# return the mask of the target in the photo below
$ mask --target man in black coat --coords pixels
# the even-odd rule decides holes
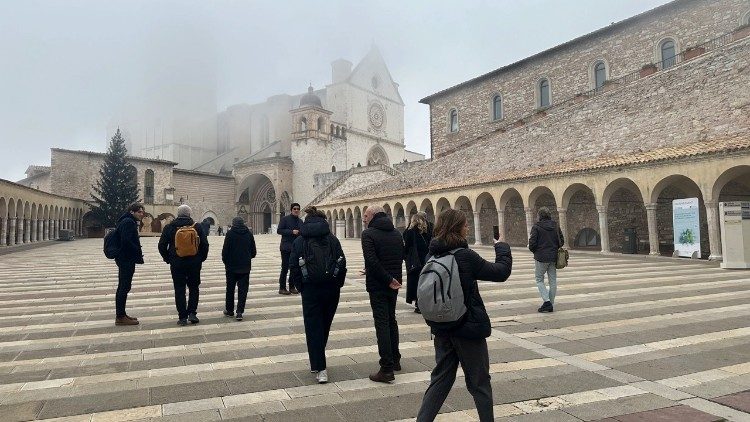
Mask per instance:
[[[135,269],[135,264],[144,264],[142,249],[139,238],[138,229],[139,222],[145,214],[144,206],[138,202],[130,205],[126,211],[118,220],[116,227],[120,241],[119,255],[114,259],[118,267],[118,285],[115,298],[116,304],[116,313],[115,326],[139,325],[137,318],[128,316],[125,311],[127,296],[131,289],[133,276]]]
[[[244,220],[240,217],[234,217],[231,228],[225,237],[222,252],[222,261],[225,267],[227,285],[224,315],[228,317],[235,316],[237,321],[242,321],[249,285],[249,275],[251,268],[251,259],[255,257],[257,252],[253,234],[246,225]],[[234,298],[235,286],[237,286],[238,294],[237,301],[236,316],[234,310]]]
[[[392,221],[381,206],[377,205],[367,208],[363,216],[363,222],[367,228],[363,231],[361,240],[365,264],[366,286],[369,295],[374,321],[380,358],[380,370],[369,377],[372,381],[389,383],[395,379],[393,372],[401,370],[399,349],[398,326],[395,316],[395,312],[398,290],[401,286],[402,276],[402,264],[404,253],[403,241],[400,232],[395,229]]]
[[[286,295],[299,293],[292,283],[289,284],[289,290],[287,290],[287,278],[289,267],[289,257],[292,250],[292,245],[294,241],[299,235],[302,221],[299,217],[300,211],[300,205],[297,203],[291,203],[291,214],[282,217],[277,228],[277,234],[282,235],[280,247],[282,262],[281,270],[279,278],[279,294]]]
[[[178,324],[184,326],[189,322],[195,324],[199,322],[197,315],[197,309],[199,298],[200,275],[202,264],[208,256],[209,246],[206,234],[203,229],[201,224],[196,224],[191,217],[191,208],[187,205],[180,205],[177,210],[178,217],[164,228],[158,246],[159,251],[165,263],[169,263],[175,291],[175,302],[178,314]],[[198,238],[197,255],[178,257],[175,242],[175,237],[178,229],[186,226],[191,226],[196,230]],[[186,305],[186,289],[189,289],[189,298]]]
[[[530,235],[529,244],[529,250],[534,253],[535,265],[535,276],[538,289],[543,302],[542,306],[538,308],[538,312],[553,312],[553,307],[557,288],[556,279],[556,269],[557,253],[558,249],[564,245],[564,239],[561,231],[557,223],[551,219],[550,210],[546,207],[541,207],[538,212],[539,221],[533,225]],[[544,283],[544,276],[546,272],[549,283],[549,292]]]

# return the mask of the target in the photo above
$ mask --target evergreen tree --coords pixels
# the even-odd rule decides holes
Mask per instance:
[[[92,208],[94,214],[105,227],[114,227],[119,217],[130,204],[138,201],[137,172],[135,168],[126,161],[127,150],[119,128],[111,140],[109,148],[105,156],[104,162],[99,170],[100,178],[92,188],[95,193],[90,194],[95,202]]]

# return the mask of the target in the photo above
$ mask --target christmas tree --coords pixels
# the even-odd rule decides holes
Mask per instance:
[[[130,204],[138,201],[137,170],[126,161],[127,150],[119,128],[111,140],[109,148],[105,156],[104,162],[99,170],[100,178],[92,188],[95,193],[91,194],[95,204],[91,206],[93,213],[105,227],[114,227],[119,217]]]

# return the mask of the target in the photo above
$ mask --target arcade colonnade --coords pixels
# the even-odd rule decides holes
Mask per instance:
[[[57,239],[60,237],[60,230],[70,230],[77,236],[83,235],[83,217],[89,208],[85,201],[69,198],[47,193],[0,179],[0,247],[11,246]]]
[[[357,238],[362,230],[361,216],[367,206],[376,203],[382,205],[400,231],[405,229],[412,214],[422,211],[433,221],[436,215],[449,208],[465,211],[469,222],[469,241],[473,244],[490,244],[496,236],[514,246],[525,246],[539,208],[543,206],[550,208],[554,220],[558,221],[568,247],[599,250],[604,253],[625,251],[626,231],[636,235],[636,253],[671,254],[673,250],[672,200],[697,197],[699,201],[701,252],[702,258],[721,259],[719,201],[750,201],[750,158],[745,151],[733,156],[711,157],[636,166],[628,166],[491,183],[444,190],[418,192],[414,189],[399,196],[358,198],[320,204],[338,237]]]

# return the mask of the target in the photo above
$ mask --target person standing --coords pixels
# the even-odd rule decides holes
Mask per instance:
[[[394,371],[401,371],[400,361],[398,325],[395,317],[395,312],[398,290],[401,286],[402,278],[402,264],[404,253],[403,243],[401,234],[396,230],[391,219],[384,211],[383,206],[375,205],[366,209],[363,215],[363,222],[367,228],[363,231],[361,241],[365,265],[366,287],[369,297],[372,310],[380,358],[380,367],[379,371],[369,376],[372,381],[388,383],[395,379]]]
[[[191,208],[184,204],[177,208],[177,218],[166,226],[163,231],[158,246],[159,251],[165,263],[169,263],[175,291],[175,302],[178,314],[178,324],[184,326],[189,322],[193,324],[199,323],[197,312],[199,297],[200,274],[202,266],[208,255],[209,247],[207,236],[201,224],[195,223],[191,216]],[[189,292],[189,298],[186,304],[186,288]]]
[[[529,250],[534,253],[535,267],[535,274],[536,284],[543,303],[537,312],[553,312],[553,307],[555,299],[557,287],[556,272],[556,265],[558,249],[564,245],[564,240],[563,235],[557,223],[551,219],[550,210],[546,207],[541,207],[538,212],[538,222],[533,225],[531,231],[529,241]],[[549,285],[548,291],[543,280],[546,273]]]
[[[306,215],[304,223],[300,228],[300,236],[294,241],[290,257],[290,280],[301,293],[306,340],[310,363],[311,372],[316,374],[316,378],[319,383],[327,383],[328,379],[325,350],[332,322],[338,306],[340,295],[340,290],[344,283],[346,272],[346,259],[339,240],[332,234],[324,213],[309,205],[305,210]]]
[[[410,304],[414,301],[415,305],[414,312],[420,313],[417,298],[417,286],[420,273],[425,263],[428,252],[429,244],[432,238],[432,233],[428,221],[419,213],[412,215],[409,227],[403,234],[407,275],[406,298],[406,302]]]
[[[434,229],[434,237],[430,245],[430,254],[435,257],[453,253],[458,270],[465,303],[467,309],[465,315],[458,323],[441,323],[428,321],[434,340],[436,365],[431,374],[430,384],[425,393],[417,418],[417,422],[430,422],[434,420],[454,384],[459,363],[464,373],[467,389],[473,397],[480,420],[486,422],[494,420],[493,401],[489,369],[489,357],[486,339],[491,333],[490,320],[480,295],[477,280],[503,282],[510,276],[512,268],[512,258],[510,248],[507,243],[495,240],[495,263],[488,262],[473,250],[469,249],[467,240],[468,224],[465,214],[461,211],[449,209],[440,215]]]
[[[145,210],[143,205],[139,203],[134,203],[129,205],[126,211],[118,220],[116,227],[119,237],[119,252],[115,258],[115,261],[118,268],[118,285],[115,298],[116,306],[115,326],[139,325],[137,318],[126,315],[126,306],[127,296],[131,288],[136,264],[144,264],[142,249],[138,232],[139,223],[145,214]]]
[[[281,270],[279,278],[279,294],[286,295],[299,293],[295,287],[290,283],[288,291],[287,288],[287,278],[289,267],[289,259],[293,242],[299,235],[299,231],[302,221],[299,216],[300,212],[300,205],[297,203],[292,203],[290,208],[292,213],[281,218],[276,232],[282,236],[280,245],[280,249],[282,261],[281,266]]]
[[[249,287],[249,274],[251,270],[251,260],[256,257],[257,252],[254,237],[241,217],[235,217],[232,221],[232,225],[225,237],[222,252],[222,261],[225,265],[226,281],[226,295],[224,315],[228,317],[235,316],[236,321],[242,321]],[[237,287],[237,299],[236,316],[234,306],[235,286]]]

